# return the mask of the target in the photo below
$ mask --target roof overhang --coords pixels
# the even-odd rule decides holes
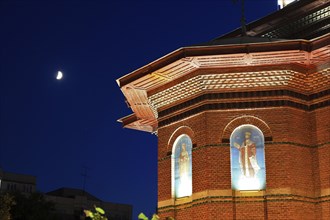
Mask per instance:
[[[287,40],[262,43],[239,44],[225,45],[202,46],[188,47],[182,47],[130,73],[116,80],[120,88],[138,79],[147,75],[155,72],[158,70],[184,58],[198,57],[203,56],[221,55],[240,54],[246,54],[266,52],[273,52],[286,51],[289,55],[290,51],[301,51],[310,52],[325,46],[329,45],[330,41],[330,33],[323,36],[312,40],[297,39],[299,40]],[[166,78],[166,76],[162,77],[159,73],[160,78]],[[186,60],[181,62],[187,62]]]
[[[188,78],[189,74],[198,69],[221,68],[237,68],[254,67],[276,65],[298,65],[304,68],[315,68],[330,61],[330,34],[326,34],[321,37],[311,40],[288,40],[269,42],[240,44],[222,45],[203,46],[183,47],[156,60],[118,79],[117,82],[134,113],[118,120],[125,127],[150,132],[156,132],[158,127],[157,116],[157,110],[148,99],[149,96],[152,91],[160,91],[172,82],[182,79]]]

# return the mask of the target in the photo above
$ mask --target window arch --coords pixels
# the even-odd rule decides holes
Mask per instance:
[[[192,149],[192,142],[190,137],[186,134],[182,134],[176,139],[173,145],[171,158],[172,164],[172,197],[177,198],[186,197],[192,195],[192,153],[191,155]]]
[[[231,175],[232,189],[237,190],[264,190],[266,185],[265,159],[264,146],[264,136],[261,130],[257,127],[253,125],[249,124],[245,124],[235,128],[230,137],[231,168]]]

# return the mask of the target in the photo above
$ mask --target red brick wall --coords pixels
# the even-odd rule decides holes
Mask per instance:
[[[172,148],[170,139],[175,131],[180,131],[179,127],[186,126],[193,131],[193,136],[192,140],[195,147],[192,154],[193,166],[193,193],[209,190],[231,190],[230,157],[230,148],[228,143],[222,143],[225,133],[225,128],[229,123],[237,118],[242,117],[242,124],[246,123],[244,116],[257,119],[249,123],[254,124],[260,121],[266,124],[263,128],[259,127],[263,132],[272,135],[272,141],[265,142],[266,172],[267,187],[265,194],[268,202],[259,202],[260,198],[248,202],[241,199],[239,203],[227,202],[207,202],[185,207],[180,206],[174,207],[175,211],[166,213],[166,209],[160,209],[160,217],[175,215],[177,220],[184,219],[233,219],[236,215],[236,219],[295,219],[329,219],[330,207],[328,202],[320,202],[320,192],[330,187],[330,152],[329,107],[309,112],[287,107],[280,107],[276,108],[222,111],[211,111],[202,113],[158,129],[159,146],[158,189],[158,197],[159,201],[171,200],[171,160],[168,154]],[[281,196],[272,193],[279,192],[284,189],[290,190]],[[174,135],[178,136],[182,133],[178,132]]]
[[[267,205],[267,216],[269,220],[274,219],[279,220],[281,219],[286,220],[307,219],[305,220],[315,219],[315,204],[303,202],[295,201],[292,202],[288,201],[276,201],[274,202],[268,202]]]

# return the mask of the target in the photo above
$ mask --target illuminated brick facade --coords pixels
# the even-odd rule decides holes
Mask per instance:
[[[164,216],[174,216],[178,219],[193,219],[200,214],[204,216],[198,219],[292,219],[327,219],[329,215],[329,169],[330,165],[329,122],[327,118],[330,112],[329,107],[308,112],[290,107],[272,107],[268,108],[236,110],[219,110],[207,111],[164,127],[158,130],[159,144],[159,179],[158,183],[159,193],[159,212]],[[260,128],[265,135],[266,143],[266,172],[267,186],[265,191],[253,192],[231,191],[230,168],[230,148],[227,142],[229,135],[235,127],[242,124],[252,124]],[[170,156],[167,156],[173,139],[181,133],[190,133],[194,142],[193,159],[193,193],[192,197],[175,200],[171,198],[170,168],[171,164]],[[247,210],[253,210],[250,214],[246,214]],[[315,121],[318,116],[323,118]],[[317,134],[316,130],[324,131]]]
[[[199,219],[330,219],[330,54],[330,35],[320,33],[317,38],[305,40],[283,40],[267,41],[258,37],[278,30],[274,28],[252,36],[231,36],[230,44],[220,38],[215,42],[198,46],[182,48],[132,73],[117,80],[134,114],[120,119],[124,127],[157,133],[158,137],[158,214],[163,218],[171,216],[178,220]],[[231,178],[231,135],[235,129],[242,125],[252,125],[260,129],[264,137],[266,177],[266,189],[243,191],[232,189]],[[178,137],[183,134],[188,135],[192,142],[192,195],[176,199],[172,192],[173,146]],[[304,1],[285,9],[304,18],[310,9],[312,14],[317,10],[329,9],[329,4],[322,1]],[[259,29],[251,24],[249,30]],[[264,18],[269,23],[270,17]],[[309,10],[301,10],[304,6]],[[276,13],[271,18],[275,20]]]

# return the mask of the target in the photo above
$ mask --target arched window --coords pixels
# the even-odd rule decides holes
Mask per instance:
[[[192,195],[192,153],[191,155],[192,149],[192,142],[190,137],[185,134],[181,134],[175,141],[173,145],[172,152],[172,196],[175,198],[187,197]]]
[[[230,137],[231,166],[231,175],[232,189],[237,190],[261,190],[265,189],[266,183],[265,161],[264,144],[264,136],[261,130],[255,126],[250,124],[246,124],[238,127],[233,131]]]

